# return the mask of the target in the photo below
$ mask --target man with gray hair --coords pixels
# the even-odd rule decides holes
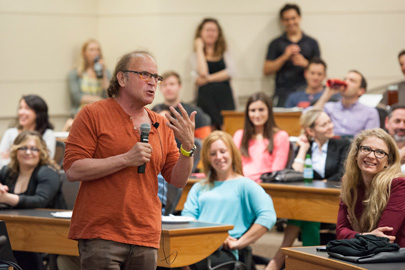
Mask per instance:
[[[191,171],[193,162],[195,117],[196,112],[192,112],[189,117],[181,105],[179,114],[172,106],[170,110],[176,118],[166,115],[169,121],[165,126],[165,118],[144,107],[153,102],[157,86],[163,79],[157,72],[157,66],[153,57],[148,52],[137,51],[124,55],[118,62],[108,90],[109,99],[90,104],[81,109],[74,122],[66,143],[66,152],[64,160],[64,167],[68,181],[82,181],[74,207],[69,234],[70,239],[78,240],[81,269],[155,269],[157,262],[157,250],[159,246],[161,230],[161,205],[157,195],[158,187],[157,175],[161,171],[166,181],[177,187],[184,187]],[[175,140],[175,135],[182,143],[180,156]],[[149,134],[146,140],[141,133]],[[145,125],[151,129],[145,131]],[[140,170],[144,164],[145,170]]]
[[[401,169],[405,174],[405,105],[396,104],[392,106],[389,114],[385,120],[385,127],[387,131],[394,139],[399,149],[401,160]]]

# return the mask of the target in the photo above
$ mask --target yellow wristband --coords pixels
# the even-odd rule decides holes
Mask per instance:
[[[182,145],[181,143],[180,150],[181,154],[184,156],[188,157],[192,157],[194,154],[194,150],[195,152],[196,147],[194,144],[192,148],[190,151],[186,151],[182,146]]]

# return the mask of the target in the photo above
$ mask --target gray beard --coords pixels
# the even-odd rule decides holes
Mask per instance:
[[[394,139],[397,143],[405,142],[405,136],[400,136],[396,134],[395,133],[393,137]]]

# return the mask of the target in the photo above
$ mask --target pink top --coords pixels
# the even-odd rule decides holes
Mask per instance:
[[[377,227],[384,227],[386,226],[394,228],[392,232],[383,232],[388,235],[393,235],[396,237],[395,241],[401,248],[405,248],[405,178],[396,178],[392,180],[389,200],[379,220]],[[354,231],[347,217],[348,213],[347,207],[341,200],[339,208],[336,232],[337,239],[347,239],[354,238],[356,234],[361,232]],[[358,197],[355,208],[355,214],[359,219],[364,209],[363,201],[365,196],[363,188],[358,188]]]
[[[283,130],[279,130],[274,136],[274,145],[272,155],[267,149],[268,143],[268,139],[259,140],[251,139],[249,143],[249,158],[242,156],[243,174],[247,177],[259,183],[261,182],[260,177],[263,173],[275,171],[284,169],[287,163],[289,152],[289,136],[287,132]],[[240,148],[243,135],[243,130],[237,130],[233,136],[233,140],[238,148]]]

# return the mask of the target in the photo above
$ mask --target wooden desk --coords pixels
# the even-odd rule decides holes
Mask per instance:
[[[282,252],[287,255],[286,262],[286,270],[366,270],[364,269],[373,270],[401,270],[405,269],[405,263],[387,263],[365,264],[357,264],[337,259],[331,257],[325,252],[317,252],[315,247],[299,247],[295,248],[282,248]]]
[[[274,115],[276,123],[280,129],[284,130],[291,136],[299,136],[301,132],[301,128],[300,125],[299,120],[301,116],[301,111],[287,112],[278,112],[274,111]],[[239,129],[243,129],[244,123],[244,112],[230,111],[222,111],[221,113],[223,117],[224,131],[232,135]]]
[[[77,242],[67,238],[70,224],[70,219],[64,219],[54,218],[50,213],[56,210],[42,209],[27,209],[23,210],[0,210],[0,219],[5,221],[13,250],[37,252],[78,256]],[[191,222],[180,224],[163,224],[160,246],[158,253],[158,265],[165,267],[182,267],[199,261],[211,254],[221,245],[228,235],[228,231],[232,229],[234,225],[226,225],[198,222]]]
[[[262,183],[260,184],[264,189],[272,198],[275,210],[278,218],[294,219],[308,221],[313,221],[329,223],[336,223],[339,206],[340,197],[340,189],[337,183],[329,182],[315,181],[311,184],[299,183],[280,184],[276,183]],[[189,179],[178,204],[175,210],[182,210],[190,189],[193,184],[201,180],[195,179]]]

